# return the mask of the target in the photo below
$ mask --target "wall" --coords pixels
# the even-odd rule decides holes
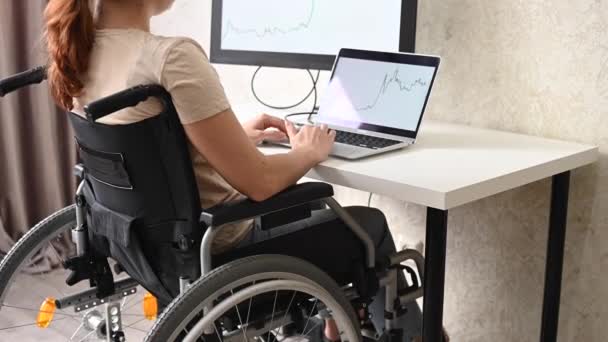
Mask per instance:
[[[598,164],[575,171],[573,175],[560,324],[560,341],[605,341],[608,334],[608,181],[608,0],[554,1],[530,0],[523,1],[431,0],[420,2],[419,17],[418,51],[442,55],[443,65],[428,113],[431,118],[600,145],[602,159]],[[547,218],[550,181],[542,181],[451,211],[449,219],[445,323],[454,341],[538,341],[541,308]],[[195,37],[206,48],[209,42],[210,1],[178,0],[173,10],[154,21],[155,32],[168,35],[177,34]],[[413,244],[424,239],[424,208],[376,196],[371,203],[385,211],[400,244]],[[262,95],[280,102],[306,91],[308,85],[304,71],[268,70],[259,78]],[[217,66],[230,99],[235,103],[252,100],[248,89],[252,67]],[[341,203],[366,203],[367,194],[342,188],[338,192]]]

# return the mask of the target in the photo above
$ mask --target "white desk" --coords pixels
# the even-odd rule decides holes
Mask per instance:
[[[557,333],[570,172],[574,169],[598,161],[598,147],[460,125],[425,121],[422,126],[417,143],[406,149],[356,161],[346,161],[333,158],[312,169],[306,176],[314,179],[383,195],[428,207],[426,238],[424,289],[424,341],[440,341],[442,324],[447,222],[448,210],[477,200],[545,178],[553,177],[553,181],[541,335],[541,341],[556,341]],[[260,111],[258,105],[235,106],[235,112],[248,114]],[[263,147],[262,151],[269,154],[284,153],[286,149],[278,147]]]
[[[307,177],[383,195],[409,202],[444,210],[449,209],[591,163],[597,160],[597,148],[589,146],[516,134],[459,125],[431,122],[424,122],[419,139],[415,145],[402,150],[356,161],[333,159],[326,161],[311,171]],[[281,153],[285,148],[265,147],[261,149],[266,153]]]

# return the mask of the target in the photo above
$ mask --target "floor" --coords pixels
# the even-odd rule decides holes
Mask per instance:
[[[0,341],[38,342],[43,341],[100,341],[95,332],[88,331],[81,323],[83,315],[75,313],[74,309],[57,310],[49,327],[45,329],[36,326],[36,318],[41,304],[48,296],[64,296],[79,291],[78,285],[74,288],[68,288],[64,282],[65,278],[64,270],[38,275],[20,274],[7,293],[0,308]],[[138,287],[138,292],[134,295],[127,297],[121,301],[123,309],[123,329],[127,337],[127,341],[142,341],[153,322],[146,320],[143,315],[142,303],[144,290]],[[86,289],[89,285],[83,282],[79,288]],[[103,313],[103,307],[98,307],[99,311]]]

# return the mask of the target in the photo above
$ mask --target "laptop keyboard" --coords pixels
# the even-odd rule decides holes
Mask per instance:
[[[336,142],[355,146],[372,149],[379,149],[387,147],[401,143],[402,142],[398,141],[382,138],[348,132],[342,131],[336,131]]]

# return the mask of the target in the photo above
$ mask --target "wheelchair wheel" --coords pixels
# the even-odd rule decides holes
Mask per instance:
[[[319,317],[320,312],[331,315],[335,322],[342,341],[361,342],[358,320],[352,305],[336,282],[321,270],[309,263],[292,257],[273,255],[260,255],[237,260],[217,268],[193,284],[186,292],[179,296],[167,307],[147,336],[146,341],[153,342],[194,341],[254,341],[277,342],[294,338],[297,340],[320,341],[323,335],[324,320]]]
[[[75,206],[69,206],[55,213],[39,223],[23,236],[0,262],[0,341],[38,341],[42,340],[55,341],[93,341],[106,340],[100,333],[99,325],[103,310],[101,306],[76,312],[73,307],[62,309],[57,308],[47,311],[41,307],[47,298],[57,299],[90,289],[87,280],[70,287],[64,284],[69,272],[61,267],[64,260],[75,255],[75,246],[71,240],[71,230],[76,224]],[[139,291],[134,295],[124,298],[122,304],[122,315],[123,329],[128,340],[141,340],[152,323],[144,322],[144,315],[136,305],[142,302],[143,292]],[[45,328],[38,327],[38,318],[40,314],[49,314],[54,313]]]

